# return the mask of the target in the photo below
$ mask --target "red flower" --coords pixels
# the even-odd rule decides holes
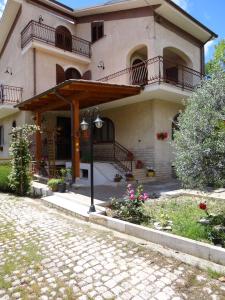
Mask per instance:
[[[207,210],[207,206],[206,202],[202,202],[199,204],[199,208],[202,210]]]

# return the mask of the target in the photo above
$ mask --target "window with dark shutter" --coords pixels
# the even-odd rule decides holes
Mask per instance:
[[[71,53],[72,49],[72,36],[70,32],[67,28],[63,26],[60,26],[56,28],[55,39],[55,46],[64,50],[70,51]]]
[[[104,36],[104,22],[93,22],[92,25],[92,42],[94,42],[98,40]]]
[[[57,64],[56,67],[56,83],[57,85],[65,81],[66,80],[65,78],[65,74],[64,70],[61,66]]]

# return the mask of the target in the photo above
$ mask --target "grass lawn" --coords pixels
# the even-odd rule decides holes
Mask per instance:
[[[209,233],[207,227],[200,224],[198,222],[202,217],[206,217],[205,211],[200,210],[198,206],[200,202],[205,200],[197,197],[185,196],[181,196],[176,198],[163,200],[164,201],[146,202],[145,207],[147,214],[151,217],[148,224],[141,224],[153,228],[154,228],[154,222],[158,222],[162,223],[166,220],[170,220],[173,222],[172,229],[171,233],[192,239],[196,240],[210,243],[208,235]],[[208,210],[210,214],[216,214],[221,213],[225,214],[225,201],[221,200],[208,200],[207,202]]]
[[[10,165],[6,164],[0,164],[0,191],[3,192],[9,192],[10,190],[8,186],[8,176],[10,173],[11,168]]]

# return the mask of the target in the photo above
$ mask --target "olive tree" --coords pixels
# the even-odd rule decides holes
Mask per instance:
[[[178,121],[180,129],[175,132],[174,146],[175,154],[175,160],[174,162],[177,175],[185,187],[192,188],[198,188],[203,189],[209,186],[214,187],[220,187],[225,186],[225,73],[222,71],[217,71],[209,78],[204,79],[201,84],[187,101],[185,110],[180,116]]]

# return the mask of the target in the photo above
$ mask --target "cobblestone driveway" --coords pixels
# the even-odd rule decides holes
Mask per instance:
[[[93,299],[97,300],[104,299],[155,299],[162,300],[171,299],[175,300],[182,299],[225,299],[225,285],[215,280],[210,279],[207,274],[173,259],[166,258],[137,244],[115,237],[113,233],[60,214],[55,211],[45,207],[36,200],[22,199],[0,194],[0,299],[82,299]]]

